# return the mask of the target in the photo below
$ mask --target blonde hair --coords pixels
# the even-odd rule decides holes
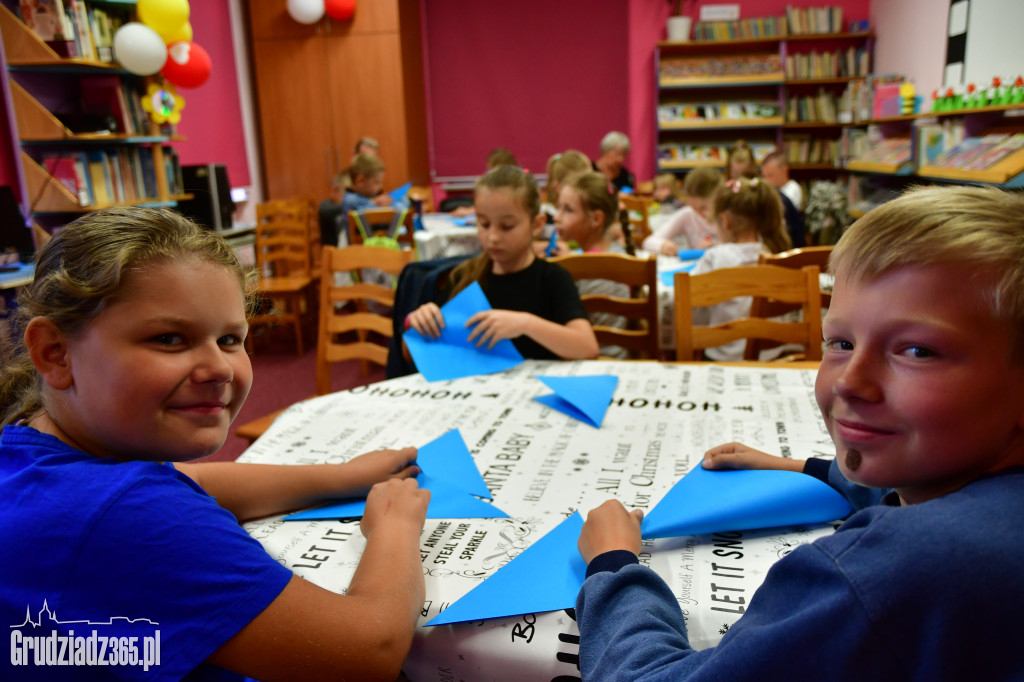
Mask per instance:
[[[80,217],[56,233],[38,253],[33,281],[19,292],[17,326],[20,333],[34,317],[47,317],[70,339],[80,336],[100,312],[124,295],[123,285],[126,278],[156,264],[190,258],[220,265],[235,275],[243,293],[251,270],[241,264],[233,248],[215,233],[168,209],[122,207],[102,210]],[[23,343],[14,344],[10,337],[4,339],[4,365],[0,372],[0,424],[6,425],[33,416],[41,407],[41,382]],[[247,313],[253,310],[253,299],[246,295]]]
[[[603,230],[607,230],[616,220],[618,212],[618,199],[611,184],[603,174],[596,172],[590,171],[571,175],[564,180],[563,187],[570,187],[575,190],[580,198],[583,211],[588,216],[597,210],[602,211],[604,217]]]
[[[731,176],[733,161],[748,164],[748,169],[743,174],[744,177],[756,177],[758,171],[756,166],[752,150],[748,144],[742,140],[737,140],[734,146],[729,150],[726,160],[726,176]]]
[[[713,212],[716,218],[726,212],[730,213],[730,217],[743,228],[753,230],[765,246],[773,253],[781,252],[791,247],[791,241],[784,227],[782,204],[777,190],[767,183],[757,178],[752,179],[742,178],[731,180],[717,190],[713,198]]]
[[[561,187],[562,182],[570,175],[592,170],[591,160],[582,152],[575,150],[568,150],[565,152],[553,155],[548,161],[547,170],[547,185],[548,201],[556,204],[558,199],[557,194]]]
[[[668,188],[672,196],[675,196],[679,190],[679,184],[675,175],[671,173],[663,173],[655,176],[653,180],[653,188],[664,187]]]
[[[532,221],[536,219],[540,211],[540,195],[534,176],[520,168],[508,165],[498,165],[479,178],[475,187],[477,194],[482,189],[510,189]],[[452,270],[451,279],[453,286],[451,294],[453,296],[475,281],[484,282],[491,269],[492,262],[490,256],[485,251],[461,263]]]
[[[683,184],[683,192],[687,197],[710,198],[724,183],[723,174],[714,167],[708,166],[701,166],[690,171],[686,174]]]
[[[964,286],[976,286],[995,317],[1009,321],[1015,359],[1024,362],[1024,195],[994,187],[951,186],[947,187],[916,187],[870,211],[848,228],[834,248],[829,263],[829,271],[847,278],[871,280],[898,268],[950,264],[971,268],[977,274]]]
[[[385,171],[385,165],[379,157],[368,154],[359,154],[354,157],[348,170],[351,180],[354,181],[359,177],[366,178],[370,178]]]

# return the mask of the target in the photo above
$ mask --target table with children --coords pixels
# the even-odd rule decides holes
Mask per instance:
[[[505,372],[430,383],[417,374],[323,396],[292,406],[239,461],[291,464],[341,462],[372,449],[422,445],[457,428],[505,518],[428,519],[421,535],[421,554],[427,597],[404,673],[411,679],[578,679],[579,636],[570,602],[561,610],[429,627],[424,625],[574,512],[585,512],[613,496],[632,508],[650,510],[677,480],[699,465],[705,450],[730,440],[798,459],[835,454],[813,398],[814,369],[597,361],[565,362],[529,361]],[[691,642],[698,649],[714,645],[736,620],[771,564],[797,546],[834,532],[831,523],[810,526],[734,531],[645,542],[643,560],[667,580],[687,616]],[[277,516],[244,525],[274,558],[298,574],[327,589],[344,593],[365,544],[355,520],[286,521]],[[550,392],[535,376],[614,375],[618,381],[609,407],[598,429],[532,399]]]

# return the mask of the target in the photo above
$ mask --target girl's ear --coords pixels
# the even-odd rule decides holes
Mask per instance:
[[[546,216],[542,211],[533,219],[531,228],[532,232],[535,237],[539,236],[541,234],[546,223]]]
[[[605,215],[602,209],[596,209],[591,211],[590,215],[591,225],[592,228],[604,232]]]
[[[49,386],[58,390],[65,390],[73,384],[69,349],[67,337],[51,319],[44,317],[34,317],[27,326],[23,337],[33,365]]]

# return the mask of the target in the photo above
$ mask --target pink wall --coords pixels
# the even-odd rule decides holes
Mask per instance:
[[[627,132],[632,142],[632,150],[627,163],[640,180],[653,178],[655,170],[654,148],[655,94],[655,42],[666,40],[665,19],[671,14],[671,3],[667,0],[629,0],[628,84],[629,102],[629,128]],[[825,5],[842,7],[845,25],[852,20],[871,19],[871,0],[829,0],[825,2],[790,0],[727,0],[729,4],[740,5],[740,19],[770,16],[783,16],[788,5],[804,7]],[[682,0],[682,13],[697,21],[701,5],[720,4],[711,0]],[[901,0],[897,2],[875,3],[889,5],[929,3],[935,0]],[[894,49],[902,50],[905,43],[894,37]],[[947,8],[946,3],[934,3]],[[913,25],[904,22],[902,26]]]
[[[183,164],[222,163],[227,165],[229,179],[233,186],[249,186],[250,178],[243,129],[229,7],[226,1],[203,0],[190,2],[194,40],[209,53],[212,64],[211,77],[199,88],[179,90],[186,102],[178,132],[186,137],[186,141],[174,144]]]
[[[874,58],[874,71],[881,73],[901,73],[916,84],[917,93],[928,101],[933,91],[942,85],[944,67],[949,4],[932,0],[901,0],[897,2],[874,2],[871,8],[871,21],[876,31]]]

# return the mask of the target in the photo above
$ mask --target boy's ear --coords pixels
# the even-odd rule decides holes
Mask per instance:
[[[44,317],[34,317],[27,326],[23,337],[33,365],[50,387],[59,390],[65,390],[73,384],[69,348],[66,336],[51,319]]]

